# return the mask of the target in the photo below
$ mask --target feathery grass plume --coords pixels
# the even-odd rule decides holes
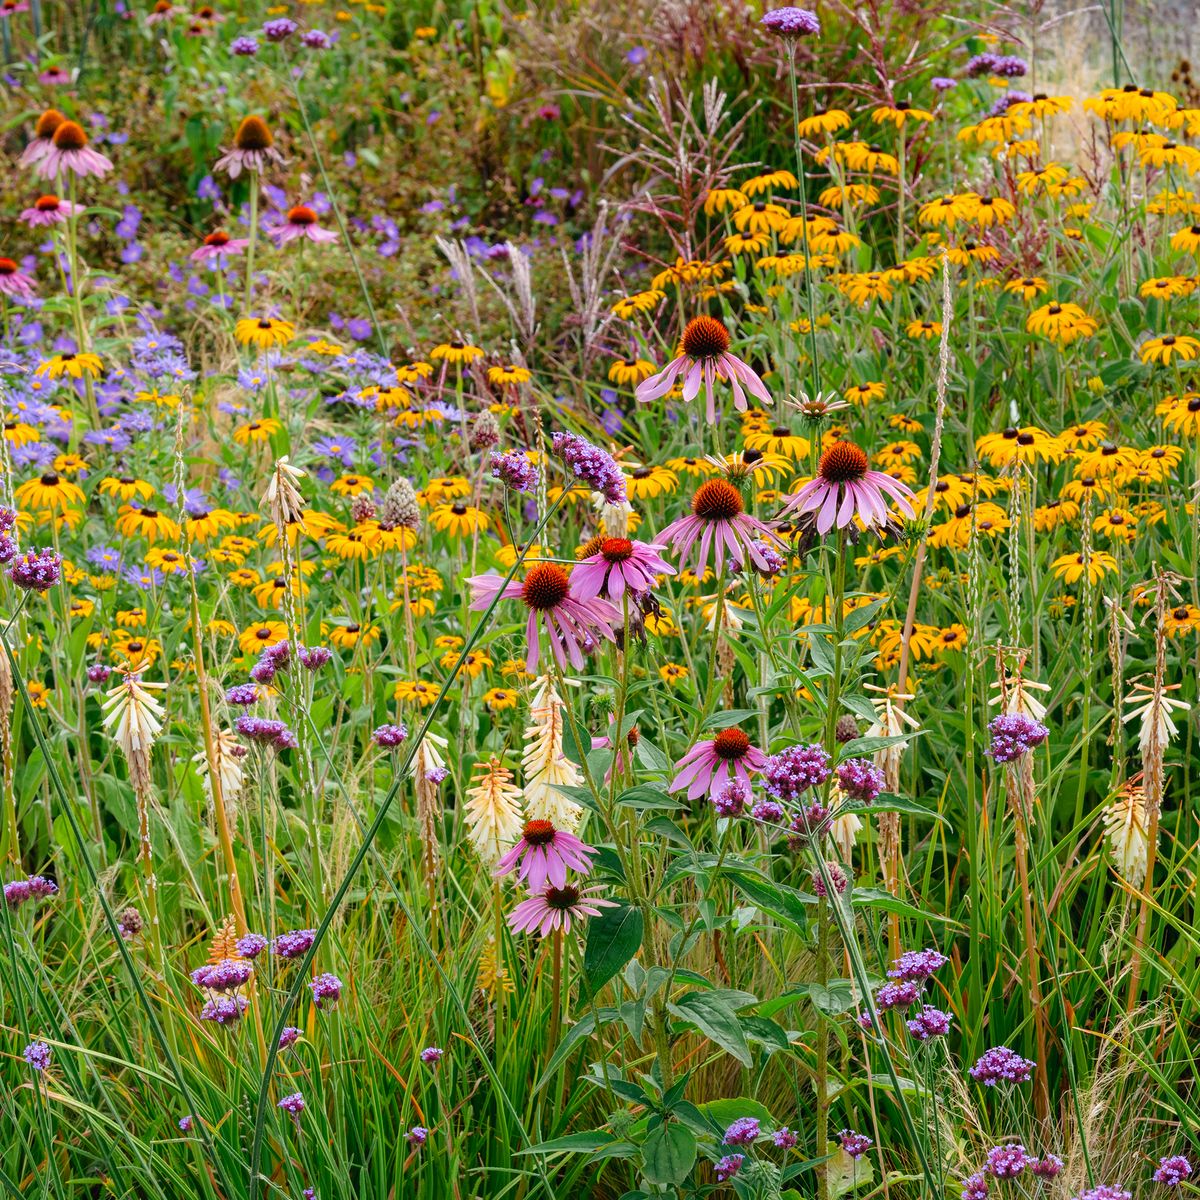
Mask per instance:
[[[595,223],[576,254],[569,256],[565,247],[561,248],[565,276],[572,301],[574,322],[577,328],[580,350],[585,369],[603,349],[602,337],[615,318],[607,298],[607,284],[623,242],[622,238],[609,232],[607,203],[601,200]],[[576,262],[579,268],[578,278],[575,272]]]
[[[525,729],[526,744],[522,761],[525,783],[523,790],[527,817],[532,820],[548,820],[557,828],[573,832],[578,825],[582,809],[562,792],[561,788],[578,786],[580,781],[579,769],[564,753],[564,703],[548,673],[536,680],[530,708],[531,722]]]
[[[1126,783],[1104,811],[1103,822],[1116,871],[1133,889],[1141,888],[1146,878],[1149,847],[1149,825],[1144,787],[1139,778]]]
[[[504,304],[512,320],[522,345],[528,346],[534,344],[537,328],[535,295],[533,290],[531,270],[531,256],[512,242],[507,240],[504,244],[504,262],[508,264],[510,278],[501,281],[482,271],[483,278],[491,285]]]
[[[435,240],[437,246],[447,260],[467,302],[471,315],[473,328],[477,339],[480,335],[480,320],[472,257],[464,241],[458,240],[453,241],[437,236]]]
[[[512,772],[503,765],[497,756],[492,755],[485,761],[479,761],[474,765],[475,778],[467,793],[468,800],[465,811],[469,839],[479,857],[488,868],[494,868],[504,853],[517,843],[522,827],[521,806],[522,790],[512,782]]]

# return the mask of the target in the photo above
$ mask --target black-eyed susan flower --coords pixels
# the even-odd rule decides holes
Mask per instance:
[[[429,479],[423,489],[417,493],[418,501],[423,504],[436,504],[464,497],[471,493],[471,484],[465,476],[435,476]]]
[[[286,578],[280,577],[263,581],[253,587],[252,592],[256,602],[264,608],[272,608],[282,612],[289,590],[294,599],[298,600],[306,596],[310,590],[309,585],[300,576],[293,576],[290,589]]]
[[[1003,467],[1015,461],[1024,463],[1043,462],[1060,462],[1063,456],[1064,448],[1058,437],[1032,426],[1020,427],[1009,427],[999,433],[987,434],[976,440],[976,452],[994,467]]]
[[[189,557],[167,547],[152,547],[147,551],[144,559],[146,566],[169,575],[186,573],[189,566]],[[195,560],[191,558],[191,564],[195,566]]]
[[[883,398],[886,393],[886,385],[880,381],[866,381],[848,386],[843,392],[843,396],[849,403],[864,406]]]
[[[878,124],[891,124],[897,129],[901,129],[908,121],[931,122],[935,119],[932,113],[915,107],[907,103],[896,102],[879,106],[871,114],[873,121]]]
[[[355,561],[364,562],[375,557],[375,552],[370,540],[356,528],[346,530],[330,531],[325,538],[324,547],[327,552],[344,561]]]
[[[368,623],[364,625],[354,622],[322,624],[322,635],[328,639],[330,643],[340,649],[353,649],[359,645],[368,646],[378,641],[380,637],[380,631],[378,627]]]
[[[1144,474],[1149,482],[1162,482],[1168,479],[1183,460],[1184,452],[1181,447],[1167,444],[1151,446],[1139,452],[1136,469]]]
[[[235,325],[235,338],[242,346],[253,346],[262,352],[285,345],[295,337],[295,325],[280,318],[262,316],[241,318]]]
[[[415,704],[420,707],[426,707],[434,703],[438,694],[438,687],[431,683],[420,680],[401,680],[395,686],[393,694],[394,699],[401,703]]]
[[[454,538],[465,537],[488,529],[491,521],[482,510],[459,501],[449,504],[441,504],[430,510],[429,521],[431,527]]]
[[[26,694],[30,706],[36,709],[46,709],[53,692],[42,682],[35,680],[28,680],[26,687]]]
[[[1187,392],[1180,395],[1168,397],[1156,406],[1156,414],[1162,418],[1164,426],[1182,436],[1200,437],[1200,392]]]
[[[810,440],[783,426],[777,426],[769,429],[747,432],[744,436],[746,449],[760,452],[762,455],[799,461],[807,457],[811,448]]]
[[[445,651],[440,660],[440,664],[446,671],[453,671],[461,663],[463,672],[473,678],[494,667],[494,662],[489,655],[482,651],[472,651],[465,654],[456,649]]]
[[[678,488],[678,477],[668,465],[644,465],[635,467],[624,475],[628,499],[650,499],[673,493]]]
[[[849,114],[843,110],[835,108],[817,112],[810,116],[799,121],[798,126],[799,135],[803,138],[812,138],[822,134],[827,136],[849,127],[851,123]]]
[[[608,377],[610,381],[621,386],[631,385],[635,386],[655,373],[655,364],[643,359],[617,359],[609,366]]]
[[[414,361],[394,368],[398,383],[402,385],[410,385],[419,383],[433,374],[433,368],[431,364],[423,361]]]
[[[1121,508],[1110,508],[1097,515],[1092,522],[1093,531],[1112,541],[1127,543],[1132,542],[1137,537],[1137,518],[1130,510]]]
[[[102,362],[97,354],[89,352],[63,352],[39,364],[35,375],[56,379],[64,375],[76,379],[80,379],[87,375],[93,378],[99,377],[103,369]]]
[[[1190,336],[1168,334],[1156,338],[1152,338],[1143,343],[1140,353],[1142,363],[1151,362],[1167,365],[1174,359],[1186,362],[1191,361],[1200,356],[1200,340]]]
[[[1070,553],[1056,558],[1050,566],[1055,577],[1070,585],[1078,583],[1086,575],[1093,586],[1107,575],[1117,571],[1119,565],[1113,555],[1105,551],[1093,550],[1089,552]]]
[[[1098,322],[1079,306],[1069,302],[1063,303],[1051,302],[1036,309],[1027,317],[1026,330],[1062,345],[1067,345],[1079,339],[1093,336],[1098,329]]]
[[[330,489],[335,494],[345,496],[356,496],[362,493],[371,491],[374,487],[374,481],[367,476],[354,474],[347,474],[339,477],[331,482]]]
[[[738,189],[730,188],[717,188],[709,190],[704,199],[704,212],[710,216],[727,211],[737,211],[749,203],[747,195]]]
[[[1090,475],[1085,475],[1067,482],[1060,491],[1060,497],[1081,506],[1087,504],[1094,511],[1096,505],[1112,502],[1117,494],[1117,488],[1112,480],[1100,478]]]
[[[874,461],[886,471],[915,462],[921,457],[921,450],[917,443],[905,440],[888,443],[874,453]]]
[[[661,665],[658,672],[661,679],[670,687],[677,687],[686,682],[689,677],[689,672],[686,666],[672,662],[668,662]]]
[[[906,325],[906,335],[915,340],[932,340],[941,336],[942,330],[942,322],[923,320],[913,320]]]
[[[889,427],[900,432],[911,434],[921,433],[924,427],[919,420],[907,414],[901,413],[893,413],[888,416],[887,421]]]
[[[1030,301],[1047,291],[1048,284],[1045,278],[1034,276],[1023,276],[1006,282],[1003,289],[1006,293],[1019,295],[1026,301]]]
[[[1048,532],[1077,520],[1079,513],[1079,504],[1073,501],[1061,498],[1054,498],[1034,508],[1034,525],[1037,532]]]
[[[1190,604],[1181,604],[1165,612],[1163,624],[1165,632],[1171,637],[1177,637],[1200,630],[1200,608]]]
[[[795,190],[798,186],[798,179],[790,170],[780,169],[752,177],[742,184],[740,190],[745,196],[752,197],[762,193],[783,190]]]
[[[1196,255],[1200,250],[1200,225],[1194,224],[1178,231],[1171,237],[1171,245],[1173,249]]]
[[[441,361],[458,366],[468,365],[484,356],[484,350],[459,340],[454,340],[434,347],[429,356],[433,361]]]
[[[529,382],[532,377],[531,372],[526,367],[516,364],[504,364],[489,367],[487,373],[488,382],[499,387],[507,385],[514,386]]]
[[[1101,442],[1097,447],[1076,455],[1075,473],[1078,478],[1093,477],[1100,479],[1111,478],[1137,466],[1139,452],[1136,447],[1119,445],[1110,441]]]
[[[957,193],[937,197],[923,204],[918,210],[918,223],[928,227],[941,227],[952,230],[958,223],[969,221],[977,198],[976,193]]]
[[[639,313],[652,312],[665,298],[665,293],[656,287],[621,299],[613,304],[612,311],[618,318],[627,319]]]
[[[51,513],[59,513],[69,508],[81,506],[85,503],[84,493],[76,483],[54,472],[47,472],[39,477],[24,482],[15,490],[15,500],[23,508]]]
[[[788,210],[779,205],[762,201],[749,204],[733,213],[733,223],[738,232],[745,234],[768,234],[781,230],[789,218]]]
[[[864,306],[875,300],[886,301],[890,300],[894,293],[892,284],[881,271],[845,274],[833,277],[833,282],[844,295],[854,304]]]
[[[518,693],[512,689],[502,688],[492,688],[485,692],[481,698],[485,708],[492,713],[503,712],[516,706],[519,698]]]
[[[256,420],[243,424],[235,428],[233,432],[234,441],[241,446],[264,444],[282,429],[282,425],[276,418],[262,417]]]
[[[856,206],[877,204],[880,198],[880,191],[875,185],[867,183],[850,183],[842,185],[832,185],[822,190],[818,197],[818,201],[822,206],[839,209],[844,205]]]
[[[264,620],[248,625],[238,636],[238,645],[243,654],[255,655],[263,650],[288,639],[288,627],[282,620]]]
[[[1105,435],[1107,428],[1105,422],[1098,420],[1091,420],[1078,423],[1067,428],[1058,435],[1061,442],[1067,447],[1073,449],[1085,449],[1098,445]]]

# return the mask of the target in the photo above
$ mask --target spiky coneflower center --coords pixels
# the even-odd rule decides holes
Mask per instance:
[[[704,482],[694,494],[691,507],[694,515],[706,521],[729,521],[743,513],[744,505],[742,498],[736,487],[724,480],[715,479]]]
[[[837,441],[824,451],[818,463],[818,474],[826,483],[841,484],[856,482],[862,479],[868,471],[869,463],[866,453],[856,444],[846,441]]]
[[[586,559],[602,552],[603,546],[606,539],[600,535],[596,535],[591,538],[579,548],[578,555],[579,559]]]
[[[63,121],[56,129],[53,136],[54,147],[62,151],[71,151],[80,150],[86,147],[88,140],[86,133],[80,125],[72,121]]]
[[[733,761],[740,760],[748,751],[750,747],[749,737],[739,728],[727,728],[719,732],[713,740],[713,750],[717,757],[724,761]]]
[[[273,136],[263,119],[257,116],[252,115],[244,118],[239,126],[234,139],[236,149],[244,151],[259,151],[270,149],[273,145]]]
[[[48,194],[38,198],[34,206],[38,212],[57,212],[62,204],[56,195]]]
[[[632,556],[633,550],[632,540],[624,538],[604,538],[599,551],[607,562],[618,563],[626,561]]]
[[[39,118],[34,132],[38,138],[50,139],[57,129],[66,119],[62,113],[52,108],[45,111]]]
[[[18,267],[16,262],[9,258],[0,258],[0,275],[7,276],[17,273]]]
[[[523,832],[523,838],[530,846],[542,846],[550,844],[554,839],[556,831],[552,822],[545,820],[536,819],[526,822]]]
[[[229,234],[222,230],[217,230],[206,236],[204,240],[204,245],[210,247],[223,247],[231,240]]]
[[[304,226],[316,225],[318,216],[312,208],[302,205],[293,206],[287,213],[287,223]]]
[[[684,353],[693,358],[715,358],[728,351],[730,344],[730,335],[724,323],[718,319],[708,316],[699,316],[688,322],[683,334],[682,341]]]
[[[545,893],[545,899],[547,906],[558,911],[570,911],[579,903],[580,895],[579,889],[574,886],[568,885],[562,888],[549,887]]]
[[[522,599],[529,608],[541,611],[553,609],[563,601],[569,593],[569,579],[566,572],[558,565],[550,563],[538,563],[527,573],[522,589]]]

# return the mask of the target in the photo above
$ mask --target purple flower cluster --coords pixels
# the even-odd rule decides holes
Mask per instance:
[[[958,85],[955,79],[947,77],[933,77],[930,82],[934,91],[940,94],[945,93],[953,89]]]
[[[771,800],[759,800],[751,810],[751,817],[756,821],[766,824],[776,824],[783,820],[786,812],[778,802]]]
[[[1162,1158],[1153,1176],[1154,1182],[1162,1184],[1168,1187],[1176,1187],[1184,1180],[1190,1177],[1193,1169],[1188,1159],[1180,1154]]]
[[[302,1093],[296,1092],[282,1098],[278,1103],[278,1107],[284,1111],[296,1117],[305,1110],[305,1102]]]
[[[251,741],[279,750],[298,747],[298,742],[295,735],[284,722],[274,719],[262,718],[243,714],[236,719],[233,726],[239,734]]]
[[[881,1011],[888,1011],[895,1008],[906,1008],[915,1003],[921,993],[921,987],[918,982],[910,980],[898,983],[892,982],[883,984],[876,993],[875,1000],[876,1007]]]
[[[8,573],[11,580],[17,587],[42,593],[54,586],[61,580],[62,557],[51,548],[40,550],[31,550],[13,558]]]
[[[314,50],[326,50],[334,43],[330,35],[321,30],[311,29],[305,31],[301,36],[300,41],[306,48]]]
[[[537,468],[523,452],[511,451],[502,455],[492,453],[491,458],[491,471],[492,477],[502,482],[507,489],[522,494],[530,494],[536,489],[539,477]]]
[[[221,995],[207,1001],[199,1014],[201,1020],[210,1021],[222,1026],[233,1024],[240,1020],[249,1003],[245,996],[239,995],[231,996]]]
[[[49,898],[57,894],[59,889],[54,882],[40,875],[32,875],[22,880],[15,880],[5,884],[3,889],[4,899],[10,909],[16,909],[30,900]]]
[[[291,654],[290,642],[284,640],[264,649],[255,665],[250,671],[251,680],[265,685],[272,683],[276,675],[287,668],[290,662]]]
[[[45,1071],[50,1064],[52,1056],[52,1048],[43,1041],[38,1040],[30,1042],[24,1049],[23,1056],[28,1065],[34,1070],[40,1073]]]
[[[257,933],[248,933],[236,941],[235,946],[237,952],[243,959],[254,960],[268,948],[269,942],[265,936]]]
[[[408,734],[407,727],[401,722],[400,724],[385,724],[375,728],[371,735],[375,745],[383,749],[397,749],[407,738]]]
[[[1019,1143],[1010,1143],[995,1147],[987,1153],[984,1170],[995,1179],[1014,1178],[1023,1172],[1030,1162],[1024,1146]]]
[[[444,1050],[435,1046],[430,1046],[423,1049],[420,1053],[420,1059],[425,1065],[432,1066],[436,1066],[440,1063],[444,1056]]]
[[[852,758],[839,763],[836,773],[839,785],[846,796],[851,799],[870,804],[882,793],[886,780],[883,770],[866,758]]]
[[[814,871],[812,875],[812,882],[815,893],[822,898],[827,897],[830,886],[837,895],[844,895],[849,885],[849,880],[843,868],[837,862],[827,861],[825,865],[825,877],[818,871]],[[828,878],[828,888],[826,883],[826,876]]]
[[[718,1181],[725,1182],[734,1177],[741,1168],[745,1160],[745,1155],[736,1153],[722,1157],[714,1166],[715,1175]]]
[[[887,973],[889,979],[904,981],[925,981],[948,962],[948,958],[936,950],[927,948],[919,951],[908,951],[895,960],[892,967]]]
[[[970,1077],[985,1086],[993,1087],[1003,1083],[1020,1083],[1027,1082],[1036,1063],[1026,1059],[1006,1046],[997,1046],[986,1051],[969,1070]]]
[[[807,789],[821,787],[830,777],[830,755],[818,744],[793,746],[767,758],[762,770],[763,786],[768,793],[783,802],[796,801]]]
[[[925,1005],[916,1016],[906,1022],[910,1035],[919,1042],[926,1042],[934,1038],[945,1036],[949,1031],[951,1020],[950,1014],[931,1006]]]
[[[286,1026],[281,1032],[278,1045],[279,1050],[283,1050],[288,1048],[296,1042],[302,1035],[301,1031],[298,1027]]]
[[[273,952],[277,957],[287,960],[292,960],[302,957],[311,947],[315,938],[315,929],[301,929],[280,934],[274,939]]]
[[[723,1139],[725,1145],[745,1145],[752,1144],[760,1135],[760,1124],[757,1118],[749,1117],[742,1117],[735,1120],[728,1126]]]
[[[405,1136],[410,1144],[418,1148],[424,1146],[428,1138],[428,1128],[417,1125],[409,1129]]]
[[[200,987],[217,992],[226,992],[234,990],[245,985],[253,974],[253,966],[250,962],[240,959],[226,959],[215,963],[202,965],[191,973],[192,982]]]
[[[1006,55],[997,55],[988,51],[974,56],[967,62],[965,70],[968,76],[974,78],[984,75],[995,75],[1007,78],[1023,77],[1028,71],[1028,64],[1018,56]]]
[[[263,34],[269,42],[280,43],[288,39],[298,31],[299,27],[296,22],[285,16],[265,22],[262,28]]]
[[[982,1173],[975,1173],[964,1181],[961,1192],[962,1200],[987,1200],[989,1189],[987,1177]]]
[[[739,779],[733,778],[726,782],[718,794],[710,798],[715,811],[719,817],[734,818],[741,816],[750,798],[750,791],[745,782]]]
[[[231,705],[245,707],[257,703],[259,696],[257,685],[250,683],[231,685],[226,691],[225,696],[226,702]]]
[[[770,11],[763,16],[761,23],[769,32],[787,39],[819,35],[820,31],[819,19],[813,12],[796,6],[786,6]]]
[[[86,672],[88,680],[93,683],[103,683],[107,682],[112,673],[112,668],[104,664],[93,664],[87,668]]]
[[[798,1136],[787,1127],[783,1127],[772,1134],[772,1143],[778,1149],[786,1150],[793,1149],[798,1143]]]
[[[874,1143],[870,1137],[847,1128],[843,1128],[838,1136],[842,1148],[848,1156],[857,1161],[863,1157]]]
[[[1081,1193],[1075,1200],[1132,1200],[1131,1193],[1115,1185],[1102,1184]]]
[[[302,665],[307,669],[314,672],[322,668],[332,660],[332,651],[325,646],[309,647],[301,646],[298,652],[298,657]]]
[[[243,35],[234,38],[230,43],[229,48],[231,55],[249,57],[256,55],[259,50],[259,42],[252,36]]]
[[[610,504],[626,503],[627,493],[623,474],[611,455],[579,435],[563,432],[553,434],[552,443],[553,453],[560,458],[576,479],[603,495]]]
[[[998,764],[1008,763],[1017,759],[1045,741],[1049,733],[1048,728],[1026,714],[1000,714],[989,723],[988,730],[991,740],[986,753]]]
[[[320,1010],[335,1007],[342,993],[343,983],[337,976],[330,973],[322,973],[309,982],[309,986],[312,990],[314,1006]]]
[[[1053,1154],[1047,1154],[1039,1159],[1031,1159],[1029,1163],[1029,1169],[1032,1174],[1043,1179],[1052,1179],[1058,1176],[1064,1168],[1064,1160]]]

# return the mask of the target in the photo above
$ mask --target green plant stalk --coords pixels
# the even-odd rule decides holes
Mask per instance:
[[[243,317],[250,317],[252,310],[252,297],[255,256],[258,228],[259,179],[257,171],[251,170],[249,174],[250,192],[250,222],[247,251]]]

